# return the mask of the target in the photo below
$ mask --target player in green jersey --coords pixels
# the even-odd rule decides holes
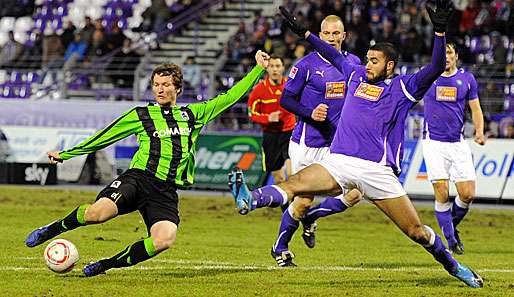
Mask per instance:
[[[269,55],[259,50],[255,56],[257,64],[244,78],[228,91],[206,102],[192,104],[180,107],[176,105],[176,99],[182,90],[182,71],[176,64],[164,64],[155,68],[151,76],[152,89],[156,102],[147,106],[132,108],[108,126],[80,144],[70,149],[59,152],[48,152],[50,163],[56,163],[77,156],[94,152],[131,135],[136,135],[139,147],[132,160],[129,169],[101,191],[93,204],[80,205],[64,218],[37,229],[30,233],[25,241],[27,247],[34,247],[64,232],[86,225],[103,223],[117,216],[139,210],[147,227],[149,237],[132,244],[113,257],[88,264],[82,269],[86,277],[104,273],[107,269],[131,266],[148,259],[169,248],[175,240],[179,220],[177,188],[192,185],[194,174],[194,158],[198,136],[203,126],[229,108],[246,94],[258,82],[269,62]]]

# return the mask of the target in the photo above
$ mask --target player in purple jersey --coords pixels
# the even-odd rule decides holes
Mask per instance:
[[[431,63],[412,75],[393,75],[398,57],[397,51],[391,44],[377,43],[367,51],[367,66],[354,65],[346,62],[344,56],[332,47],[310,33],[286,9],[280,8],[287,25],[298,35],[306,38],[311,45],[344,74],[349,74],[347,94],[334,139],[330,148],[330,154],[321,161],[305,168],[276,187],[266,186],[250,192],[244,183],[239,184],[239,191],[236,200],[243,201],[251,208],[253,199],[258,201],[291,198],[300,195],[326,194],[356,188],[383,212],[408,236],[414,241],[420,244],[440,262],[449,273],[473,288],[483,287],[483,279],[470,269],[454,259],[439,237],[430,227],[423,225],[415,209],[395,174],[399,169],[399,161],[402,153],[403,129],[409,108],[415,104],[444,70],[445,66],[445,32],[453,8],[450,0],[440,0],[435,3],[427,2],[426,8],[433,25],[435,34]]]
[[[485,144],[483,114],[480,106],[476,80],[472,74],[461,69],[457,69],[458,56],[455,44],[449,42],[446,46],[446,67],[444,72],[432,85],[424,97],[425,118],[422,144],[424,157],[426,163],[428,176],[433,186],[435,195],[435,214],[441,230],[447,241],[449,249],[457,254],[463,254],[464,246],[458,235],[456,227],[467,213],[475,194],[475,181],[476,177],[470,149],[463,137],[464,113],[466,102],[470,106],[473,122],[475,126],[475,142],[481,145]],[[458,194],[453,203],[449,203],[449,180],[455,183]]]
[[[293,174],[313,163],[320,160],[329,153],[329,147],[333,139],[346,93],[347,77],[317,52],[312,52],[294,65],[290,70],[289,77],[280,100],[282,107],[298,115],[298,121],[289,144],[289,155],[291,159]],[[271,254],[279,266],[295,266],[292,260],[294,256],[288,249],[288,245],[294,233],[299,228],[299,220],[303,225],[303,232],[302,237],[306,245],[312,249],[315,245],[316,219],[331,214],[341,212],[360,201],[362,195],[355,189],[348,193],[342,194],[335,198],[328,198],[316,207],[309,209],[314,196],[296,197],[283,214],[277,240],[271,249]],[[345,37],[344,26],[341,19],[334,15],[329,15],[321,22],[320,38],[340,52]],[[249,210],[264,207],[275,207],[288,201],[282,200],[257,204]],[[360,64],[360,58],[343,50],[341,53],[352,63]],[[243,172],[236,170],[230,173],[229,177],[235,180]],[[241,214],[247,214],[246,210]]]
[[[281,105],[298,116],[298,122],[293,132],[289,146],[289,153],[292,163],[292,173],[294,174],[309,165],[320,160],[329,153],[329,147],[333,139],[343,104],[346,91],[348,77],[340,72],[317,52],[313,51],[302,59],[291,68],[281,99]],[[295,266],[292,260],[294,256],[288,249],[288,245],[301,220],[303,226],[302,238],[309,248],[315,247],[315,232],[317,228],[316,219],[325,215],[341,212],[359,202],[361,197],[360,193],[356,189],[349,193],[344,193],[335,198],[328,198],[316,207],[309,209],[315,196],[309,195],[296,197],[283,214],[276,242],[272,248],[271,254],[279,266]],[[321,22],[320,38],[340,52],[346,33],[342,21],[339,16],[329,15]],[[356,56],[343,50],[341,54],[351,63],[360,64],[360,59]],[[261,205],[257,204],[256,209]]]

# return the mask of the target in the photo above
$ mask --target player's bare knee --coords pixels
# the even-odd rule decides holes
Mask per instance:
[[[408,229],[407,234],[412,240],[420,244],[427,244],[430,240],[430,235],[425,229],[423,225],[416,225],[418,224],[414,225]]]
[[[312,204],[312,199],[307,198],[303,198],[297,197],[291,205],[292,205],[292,216],[296,219],[298,220],[304,217],[308,210]]]
[[[351,207],[355,205],[361,201],[363,197],[361,192],[360,191],[356,189],[352,189],[351,191],[346,194],[343,198],[344,203],[349,207]]]
[[[449,187],[447,182],[443,180],[433,181],[433,186],[435,190],[440,196],[444,196],[447,197],[448,195]]]
[[[172,246],[174,242],[174,238],[170,236],[166,236],[168,237],[157,237],[153,238],[153,244],[156,251],[159,252],[168,249]]]
[[[88,207],[85,212],[84,217],[87,224],[93,224],[102,223],[116,216],[117,212],[117,207],[113,202],[109,200],[111,202],[106,202],[106,200],[101,200],[103,201],[98,201],[94,204]],[[107,199],[106,197],[101,199]]]
[[[84,215],[84,218],[87,224],[92,224],[101,223],[105,221],[106,220],[104,216],[102,214],[102,210],[97,208],[91,207],[87,208]]]
[[[474,197],[473,193],[467,192],[469,193],[465,193],[461,195],[459,195],[459,199],[464,202],[466,203],[470,203],[473,202],[474,198]]]

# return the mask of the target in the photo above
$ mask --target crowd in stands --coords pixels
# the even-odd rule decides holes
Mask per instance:
[[[314,34],[319,34],[321,22],[325,16],[332,14],[340,16],[344,22],[347,35],[344,45],[346,50],[350,51],[363,59],[370,44],[383,41],[393,43],[400,50],[402,62],[421,64],[430,54],[432,38],[432,28],[424,6],[425,1],[413,0],[409,1],[377,0],[366,1],[360,0],[302,0],[298,1],[284,0],[283,5],[295,14],[302,23]],[[456,11],[449,26],[448,38],[458,44],[460,60],[465,64],[483,63],[501,65],[507,68],[503,72],[512,71],[512,46],[514,39],[514,1],[486,1],[470,0],[468,1],[456,1]],[[296,36],[284,28],[280,15],[266,18],[258,10],[250,22],[241,21],[238,31],[226,46],[224,53],[228,60],[228,69],[240,66],[238,61],[252,56],[255,51],[260,48],[294,61],[305,53],[305,43],[297,40]]]
[[[283,0],[282,5],[294,13],[300,21],[314,34],[319,34],[321,22],[325,16],[332,14],[341,17],[345,25],[346,39],[343,44],[343,49],[355,53],[363,62],[369,46],[377,42],[389,42],[395,44],[400,53],[400,65],[406,65],[396,70],[408,72],[417,69],[418,65],[426,63],[430,58],[433,37],[432,27],[424,6],[426,1],[416,0],[397,1],[393,0],[373,0],[369,1],[357,0]],[[506,113],[512,115],[514,111],[514,84],[512,80],[514,68],[513,54],[514,42],[514,0],[505,1],[491,0],[487,1],[470,0],[466,1],[454,1],[456,9],[446,37],[457,44],[461,63],[472,71],[479,80],[482,104],[487,114]],[[256,11],[252,20],[248,21],[242,20],[236,33],[225,46],[222,53],[225,63],[217,78],[218,88],[224,90],[230,87],[240,73],[245,73],[252,65],[251,59],[257,50],[262,48],[285,59],[286,66],[290,66],[310,51],[308,44],[298,38],[285,27],[279,14],[269,17],[264,17],[260,11]],[[490,135],[507,136],[501,130]]]
[[[3,45],[0,39],[0,68],[15,71],[30,71],[31,80],[18,82],[24,84],[32,84],[32,89],[53,85],[57,81],[61,82],[67,77],[68,88],[80,82],[86,82],[79,87],[91,87],[91,82],[100,79],[111,81],[115,88],[132,88],[134,73],[143,53],[143,48],[137,46],[124,32],[129,29],[135,32],[151,32],[155,30],[163,30],[167,21],[194,4],[192,0],[149,0],[149,6],[141,13],[139,26],[127,28],[127,18],[133,15],[132,9],[137,0],[106,0],[103,6],[103,13],[97,20],[86,14],[83,20],[76,21],[68,14],[73,0],[2,0],[0,7],[0,17],[32,18],[28,38],[16,38],[26,33],[9,31],[7,40]],[[98,68],[94,61],[103,61],[101,68],[105,70],[106,76],[75,74],[72,78],[65,75],[68,71],[83,68]],[[23,87],[25,96],[19,96],[19,93],[5,92],[7,96],[26,97],[29,91]],[[19,81],[9,83],[5,90]]]

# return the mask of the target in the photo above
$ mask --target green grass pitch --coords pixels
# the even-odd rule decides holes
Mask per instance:
[[[104,275],[91,278],[83,277],[81,267],[90,261],[114,255],[129,244],[146,236],[146,230],[138,213],[121,216],[101,225],[83,227],[60,236],[76,244],[81,258],[77,267],[71,273],[60,275],[47,270],[43,258],[44,244],[35,248],[25,248],[23,241],[31,230],[63,216],[80,203],[92,202],[97,193],[80,191],[43,189],[1,186],[0,191],[0,233],[3,237],[0,241],[0,296],[260,296],[514,296],[514,211],[473,209],[460,228],[467,252],[457,258],[479,272],[485,280],[484,289],[472,289],[447,274],[431,255],[401,233],[379,210],[368,204],[362,203],[342,214],[320,220],[316,247],[310,250],[304,245],[298,232],[290,246],[296,255],[295,262],[300,266],[292,269],[278,269],[269,253],[278,229],[281,211],[274,209],[261,209],[244,216],[238,215],[231,197],[182,196],[180,202],[181,222],[176,243],[171,249],[150,260],[130,268],[109,271]],[[431,207],[417,207],[423,221],[438,230]]]

